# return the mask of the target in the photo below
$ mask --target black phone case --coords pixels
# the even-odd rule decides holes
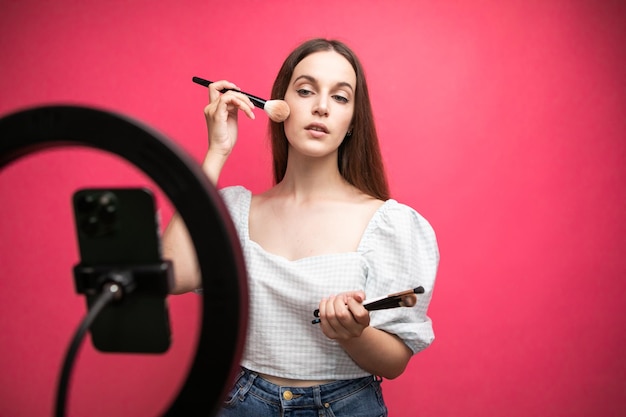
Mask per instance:
[[[82,266],[125,268],[141,265],[157,264],[161,262],[159,227],[153,195],[147,188],[128,188],[106,189],[92,188],[77,191],[73,197],[73,206]],[[171,344],[171,335],[166,295],[142,292],[141,287],[125,295],[121,301],[108,304],[94,321],[90,329],[93,345],[102,352],[155,353],[165,352]],[[98,294],[87,294],[87,305],[89,309],[98,297]]]

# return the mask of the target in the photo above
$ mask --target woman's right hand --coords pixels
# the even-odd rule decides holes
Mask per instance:
[[[209,85],[209,103],[204,109],[208,132],[209,144],[209,153],[224,157],[229,155],[236,143],[238,130],[238,111],[241,110],[251,119],[255,118],[253,111],[254,105],[247,96],[237,91],[233,91],[230,89],[240,90],[235,84],[225,80],[220,80]],[[224,89],[229,90],[222,93]]]

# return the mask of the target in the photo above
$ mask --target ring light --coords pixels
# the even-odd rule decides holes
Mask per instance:
[[[200,416],[215,415],[238,367],[247,325],[247,286],[245,265],[235,230],[227,210],[217,191],[194,161],[161,134],[127,117],[107,111],[77,106],[44,106],[14,113],[0,119],[0,168],[25,155],[50,148],[77,145],[96,148],[117,154],[139,168],[153,180],[169,198],[185,222],[194,245],[201,271],[204,291],[200,337],[190,371],[178,395],[164,416]]]

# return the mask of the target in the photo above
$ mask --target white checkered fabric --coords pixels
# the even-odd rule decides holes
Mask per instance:
[[[439,254],[435,234],[429,223],[413,209],[394,200],[388,200],[376,212],[366,229],[356,252],[319,255],[293,261],[267,252],[249,238],[248,225],[251,192],[242,186],[231,186],[220,191],[235,224],[242,246],[249,278],[249,318],[247,338],[241,365],[249,369],[279,377],[306,380],[337,380],[368,376],[367,372],[360,368],[336,342],[325,337],[318,326],[311,324],[314,311],[323,297],[347,291],[363,289],[369,299],[420,286],[424,287],[426,293],[418,295],[418,304],[411,308],[398,308],[371,312],[371,326],[398,335],[415,354],[430,345],[434,338],[432,323],[427,314],[439,260]]]

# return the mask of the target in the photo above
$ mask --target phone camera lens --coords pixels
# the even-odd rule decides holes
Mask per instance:
[[[91,194],[82,194],[76,201],[76,207],[79,212],[86,213],[92,211],[96,206],[96,197]]]
[[[101,220],[105,223],[109,224],[113,223],[116,219],[117,215],[117,207],[114,205],[107,205],[102,207],[101,208],[99,215],[100,213]]]
[[[99,221],[97,216],[93,215],[84,218],[81,224],[81,228],[84,233],[89,236],[94,236],[98,233],[99,229]]]
[[[100,218],[102,222],[107,224],[111,224],[116,221],[117,215],[117,199],[113,193],[108,192],[101,195],[99,202],[100,206],[99,211]]]

